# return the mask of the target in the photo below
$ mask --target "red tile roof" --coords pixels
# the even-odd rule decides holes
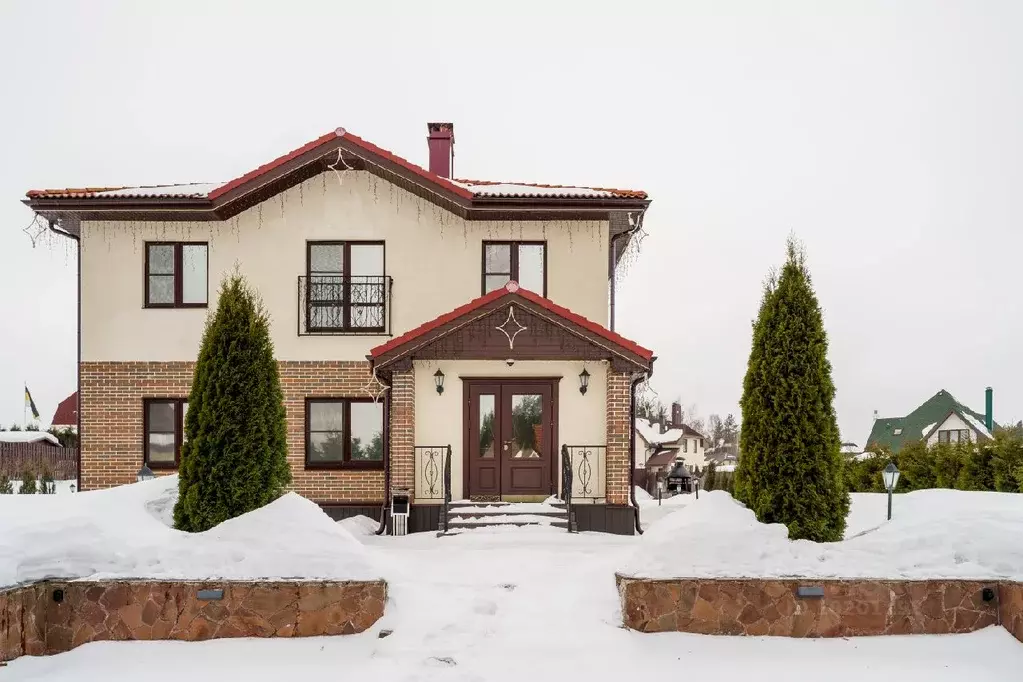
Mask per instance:
[[[31,199],[43,198],[54,199],[134,198],[197,198],[212,201],[267,174],[294,159],[343,137],[345,141],[372,155],[401,167],[435,186],[468,200],[475,197],[553,199],[647,199],[646,191],[532,183],[515,183],[479,180],[453,180],[437,175],[340,127],[315,139],[265,164],[226,183],[187,183],[176,185],[66,188],[30,190],[26,195]]]
[[[370,357],[375,359],[414,340],[419,337],[445,324],[506,296],[518,296],[617,345],[649,362],[653,359],[653,352],[618,334],[533,292],[520,287],[516,282],[509,282],[506,286],[491,292],[421,325],[370,350]]]
[[[51,425],[64,426],[77,426],[78,422],[78,393],[75,392],[59,403],[51,420]]]

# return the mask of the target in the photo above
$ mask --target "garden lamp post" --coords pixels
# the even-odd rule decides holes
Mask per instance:
[[[892,515],[892,495],[900,476],[900,473],[894,462],[890,462],[885,468],[882,473],[882,477],[888,494],[888,511],[887,518],[891,521]]]
[[[137,482],[141,482],[151,480],[155,478],[155,473],[146,465],[144,464],[138,472],[136,478]]]

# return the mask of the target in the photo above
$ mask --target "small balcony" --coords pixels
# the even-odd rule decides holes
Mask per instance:
[[[391,335],[391,298],[393,283],[391,276],[359,276],[347,277],[322,275],[298,276],[298,336],[325,335]]]

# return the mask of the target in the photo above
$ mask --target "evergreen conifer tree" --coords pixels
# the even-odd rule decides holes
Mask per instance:
[[[712,461],[707,465],[704,480],[704,489],[708,491],[716,489],[717,483],[716,463]]]
[[[56,486],[52,474],[48,468],[44,468],[40,481],[39,494],[55,494]]]
[[[0,473],[0,494],[13,494],[13,485],[9,477],[5,473]]]
[[[27,468],[23,473],[21,486],[19,490],[19,494],[37,494],[37,483],[35,474]]]
[[[833,405],[835,390],[832,378],[821,308],[812,288],[804,251],[793,237],[787,242],[787,260],[779,275],[770,275],[765,285],[758,317],[753,326],[753,341],[743,388],[740,444],[741,454],[733,487],[737,498],[747,505],[761,522],[786,524],[790,538],[832,542],[842,539],[850,500],[843,476],[839,433]]]
[[[256,294],[238,273],[227,276],[221,285],[217,310],[208,317],[189,397],[179,471],[179,497],[174,509],[175,528],[195,532],[204,531],[224,521],[261,507],[282,495],[291,479],[287,458],[286,417],[278,370],[270,337],[268,318]]]

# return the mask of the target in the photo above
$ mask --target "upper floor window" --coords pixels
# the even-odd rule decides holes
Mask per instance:
[[[145,263],[145,301],[147,307],[205,307],[207,303],[208,281],[208,243],[193,243],[147,242],[146,246]]]
[[[143,400],[144,418],[144,461],[151,469],[164,468],[176,468],[180,462],[181,446],[185,442],[184,423],[189,403],[184,399],[172,399],[161,398]]]
[[[386,279],[384,275],[385,259],[384,242],[331,241],[327,242],[307,242],[307,255],[306,319],[308,331],[329,332],[383,332],[385,325]]]
[[[967,429],[959,429],[957,430],[938,430],[938,442],[943,443],[970,442],[970,431]]]
[[[306,400],[306,468],[356,467],[375,468],[383,465],[383,403],[366,399],[312,398]]]
[[[486,294],[504,286],[513,279],[522,287],[540,295],[546,296],[546,242],[502,242],[484,241],[483,249],[482,293]]]

